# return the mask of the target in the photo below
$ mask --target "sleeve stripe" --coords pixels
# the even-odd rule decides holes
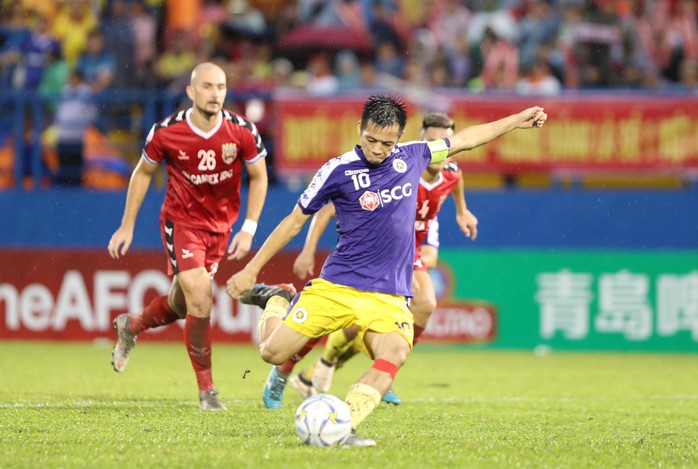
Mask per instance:
[[[260,160],[261,159],[265,158],[267,156],[267,152],[265,148],[263,151],[253,158],[249,160],[245,160],[245,163],[249,165],[249,164],[253,164]]]
[[[150,158],[145,151],[146,150],[143,150],[141,156],[144,159],[149,163],[153,165],[158,165],[158,162]]]

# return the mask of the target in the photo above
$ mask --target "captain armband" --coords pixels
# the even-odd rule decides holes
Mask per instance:
[[[448,138],[444,138],[431,141],[426,143],[429,148],[431,153],[431,163],[438,163],[445,160],[448,156],[450,147],[450,142]]]

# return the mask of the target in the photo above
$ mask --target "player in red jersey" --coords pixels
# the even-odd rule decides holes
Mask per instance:
[[[429,165],[422,175],[419,182],[415,227],[416,245],[412,286],[414,295],[410,304],[410,309],[414,317],[414,344],[425,329],[431,314],[436,308],[436,295],[428,269],[436,266],[438,252],[433,243],[427,247],[425,242],[430,229],[433,234],[434,222],[443,202],[452,193],[456,208],[456,221],[464,234],[474,240],[477,236],[477,218],[467,209],[461,172],[456,163],[448,158],[442,162]],[[317,341],[310,343],[300,352],[276,369],[276,374],[281,380],[268,380],[264,394],[264,403],[269,408],[279,408],[286,380],[305,397],[317,392],[328,392],[331,384],[332,375],[338,363],[342,364],[358,351],[353,347],[357,330],[345,329],[330,334],[321,358],[311,367],[296,375],[289,377],[295,365],[310,351]],[[334,206],[330,203],[316,214],[312,221],[304,247],[294,263],[294,272],[302,279],[314,275],[315,261],[315,251],[321,235],[334,215]],[[420,136],[422,140],[431,141],[450,136],[454,133],[454,121],[445,115],[434,113],[425,115]],[[391,388],[382,400],[398,405],[401,401]],[[277,382],[277,390],[272,389],[271,381]]]
[[[212,303],[212,279],[225,253],[233,226],[239,215],[241,175],[244,166],[250,178],[245,220],[239,232],[233,237],[228,250],[228,259],[240,259],[248,254],[265,199],[268,185],[265,157],[267,153],[255,125],[243,117],[223,108],[227,89],[225,73],[219,66],[208,62],[197,65],[192,72],[190,85],[185,89],[194,106],[176,113],[155,124],[149,132],[141,158],[131,177],[121,224],[112,236],[108,246],[109,254],[115,259],[125,255],[131,245],[136,218],[158,163],[165,161],[168,177],[166,193],[160,216],[161,235],[168,258],[167,272],[173,278],[169,294],[156,298],[140,312],[120,315],[113,322],[118,335],[112,363],[116,372],[123,372],[139,332],[184,318],[184,339],[198,383],[200,406],[204,410],[227,410],[220,400],[212,378],[210,322]]]

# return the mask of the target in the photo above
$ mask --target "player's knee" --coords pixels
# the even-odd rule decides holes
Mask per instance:
[[[280,365],[286,362],[288,358],[287,354],[283,350],[276,348],[271,340],[268,340],[261,342],[259,348],[261,357],[264,361],[273,365]]]
[[[414,323],[423,327],[426,327],[427,322],[432,312],[436,309],[437,305],[436,300],[432,298],[426,298],[418,304],[413,304],[411,308],[413,315],[414,319]]]
[[[405,363],[407,359],[407,357],[409,353],[409,348],[405,347],[398,350],[397,350],[392,359],[391,362],[395,364],[398,368],[402,367]]]
[[[207,297],[199,296],[201,297],[192,298],[187,301],[186,309],[188,314],[198,317],[206,317],[210,316],[212,305],[212,300]]]
[[[379,356],[376,356],[376,360],[380,358],[385,360],[393,364],[399,368],[404,365],[407,359],[409,352],[409,348],[406,342],[404,346],[401,344],[392,346]]]

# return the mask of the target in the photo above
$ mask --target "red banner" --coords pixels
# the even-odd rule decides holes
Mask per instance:
[[[542,131],[515,131],[491,143],[456,156],[464,169],[509,172],[536,170],[654,169],[673,170],[698,167],[698,97],[671,97],[584,95],[560,98],[523,99],[514,97],[440,96],[438,106],[447,107],[458,129],[499,119],[533,105],[543,105],[550,119]],[[349,150],[358,142],[357,123],[361,115],[363,98],[334,98],[281,97],[276,100],[276,142],[275,167],[284,175],[312,175],[324,162]],[[415,105],[408,103],[408,123],[402,141],[417,140],[423,112]]]
[[[132,251],[124,258],[118,261],[110,258],[105,251],[0,249],[0,339],[35,339],[74,340],[115,339],[111,321],[119,314],[131,311],[140,311],[154,296],[166,294],[171,283],[165,272],[165,254],[157,251]],[[225,281],[236,271],[243,267],[243,262],[222,262],[214,283],[214,304],[212,314],[213,339],[217,341],[250,343],[257,341],[257,322],[262,312],[260,308],[241,304],[229,297],[225,291]],[[492,308],[445,299],[440,309],[435,312],[423,339],[443,341],[481,341],[493,338],[495,317]],[[269,284],[293,281],[300,288],[303,282],[292,276],[292,266],[297,252],[281,252],[267,265],[258,280]],[[138,339],[165,340],[182,340],[182,320],[175,324],[148,331]],[[327,253],[319,253],[315,265],[321,265]]]

